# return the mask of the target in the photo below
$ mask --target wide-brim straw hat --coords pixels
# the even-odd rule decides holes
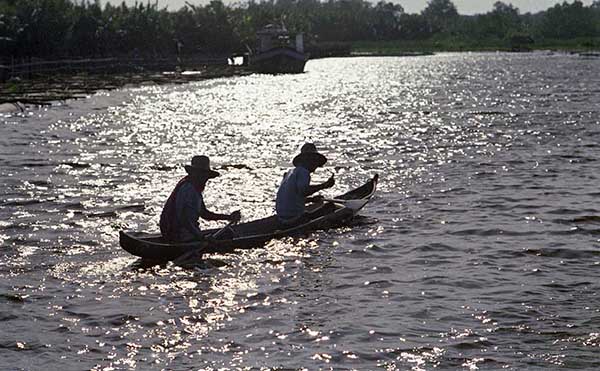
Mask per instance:
[[[214,178],[220,176],[220,173],[215,171],[210,168],[210,161],[208,157],[203,155],[198,156],[194,156],[191,161],[191,165],[185,165],[184,167],[186,171],[189,175],[193,175],[198,174],[207,176],[209,178]]]
[[[298,166],[299,164],[304,163],[308,161],[313,161],[319,167],[323,166],[327,161],[326,157],[320,153],[318,151],[316,147],[313,143],[306,143],[301,147],[300,154],[294,157],[293,162],[294,166]]]

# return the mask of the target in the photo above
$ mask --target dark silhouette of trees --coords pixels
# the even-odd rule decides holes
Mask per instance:
[[[213,0],[205,5],[187,5],[177,10],[168,10],[150,2],[140,2],[133,5],[102,5],[99,0],[0,0],[0,59],[37,57],[42,58],[114,56],[173,56],[179,50],[185,54],[223,55],[246,50],[246,46],[254,47],[256,31],[269,23],[283,24],[291,33],[304,32],[309,42],[402,41],[442,40],[447,39],[467,41],[480,45],[499,45],[510,42],[527,43],[534,40],[562,40],[588,38],[591,45],[597,45],[600,37],[600,0],[595,0],[591,6],[584,6],[581,1],[559,3],[543,12],[522,14],[511,4],[501,1],[496,2],[488,13],[471,16],[460,15],[451,0],[431,0],[420,14],[407,14],[401,5],[385,0],[375,3],[365,0],[250,0],[246,3],[229,6],[218,0]]]
[[[458,11],[451,0],[429,0],[427,7],[423,10],[422,14],[428,26],[428,30],[430,34],[434,34],[442,32],[446,32],[450,31],[457,21],[459,17]]]
[[[391,40],[396,39],[400,36],[400,32],[402,24],[402,17],[404,14],[404,8],[400,5],[390,2],[386,2],[382,0],[375,5],[374,14],[373,25],[376,38],[382,40]]]
[[[546,37],[558,39],[565,39],[581,37],[590,37],[598,34],[598,20],[594,13],[594,5],[590,8],[586,8],[581,1],[575,1],[570,4],[565,1],[561,4],[557,4],[546,11],[544,17],[541,27],[541,33]],[[598,9],[598,3],[595,3],[595,8]]]
[[[512,4],[509,4],[499,1],[495,3],[492,11],[479,17],[479,25],[482,36],[503,39],[508,35],[522,31],[522,22],[520,17],[518,8],[513,7]]]

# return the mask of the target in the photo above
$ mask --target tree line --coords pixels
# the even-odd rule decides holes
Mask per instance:
[[[128,7],[125,3],[117,6],[106,3],[103,7],[100,1],[40,0],[0,0],[0,59],[34,57],[49,59],[63,57],[148,56],[173,56],[179,49],[183,53],[213,55],[221,55],[245,50],[255,44],[255,31],[270,23],[283,23],[291,33],[303,32],[310,43],[370,41],[416,41],[448,38],[478,42],[482,44],[510,40],[563,40],[579,38],[594,40],[600,36],[600,0],[587,7],[580,1],[558,3],[542,12],[522,14],[514,5],[498,1],[489,12],[471,16],[459,14],[452,0],[430,0],[422,13],[408,14],[400,4],[382,1],[375,3],[364,0],[265,0],[227,6],[221,0],[213,0],[205,5],[188,5],[173,11],[159,7],[157,3],[137,3]]]

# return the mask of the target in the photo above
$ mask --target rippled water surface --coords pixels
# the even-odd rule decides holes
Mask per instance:
[[[235,77],[174,86],[149,86],[106,92],[51,108],[0,115],[0,368],[29,370],[208,369],[266,368],[427,370],[490,369],[600,369],[600,143],[600,59],[540,54],[443,54],[431,57],[327,59],[308,62],[304,75]],[[195,154],[208,154],[223,176],[210,182],[205,197],[210,209],[226,212],[241,208],[245,221],[272,214],[276,184],[304,140],[315,141],[330,161],[313,176],[317,182],[335,173],[337,181],[331,195],[361,184],[375,172],[382,176],[378,193],[362,212],[365,222],[354,227],[315,233],[299,239],[274,240],[261,249],[220,256],[198,264],[147,266],[118,247],[118,230],[157,231],[158,214],[172,187],[184,173],[182,166]]]

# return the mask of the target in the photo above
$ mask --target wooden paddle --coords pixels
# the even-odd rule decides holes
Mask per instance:
[[[353,199],[349,200],[337,199],[324,198],[323,200],[327,202],[330,202],[342,205],[343,206],[351,209],[355,212],[359,210],[364,207],[369,200],[367,199]]]
[[[212,238],[217,239],[222,233],[233,225],[237,223],[237,221],[232,221],[219,230],[212,235],[211,236]]]
[[[173,260],[174,264],[181,265],[190,262],[195,262],[198,260],[202,260],[203,252],[208,246],[204,245],[203,247],[189,251],[185,253]],[[212,239],[217,239],[222,233],[233,225],[237,223],[237,221],[230,221],[229,223],[219,230],[213,234],[209,236]],[[193,243],[197,243],[195,240]],[[210,244],[210,241],[207,242]]]

